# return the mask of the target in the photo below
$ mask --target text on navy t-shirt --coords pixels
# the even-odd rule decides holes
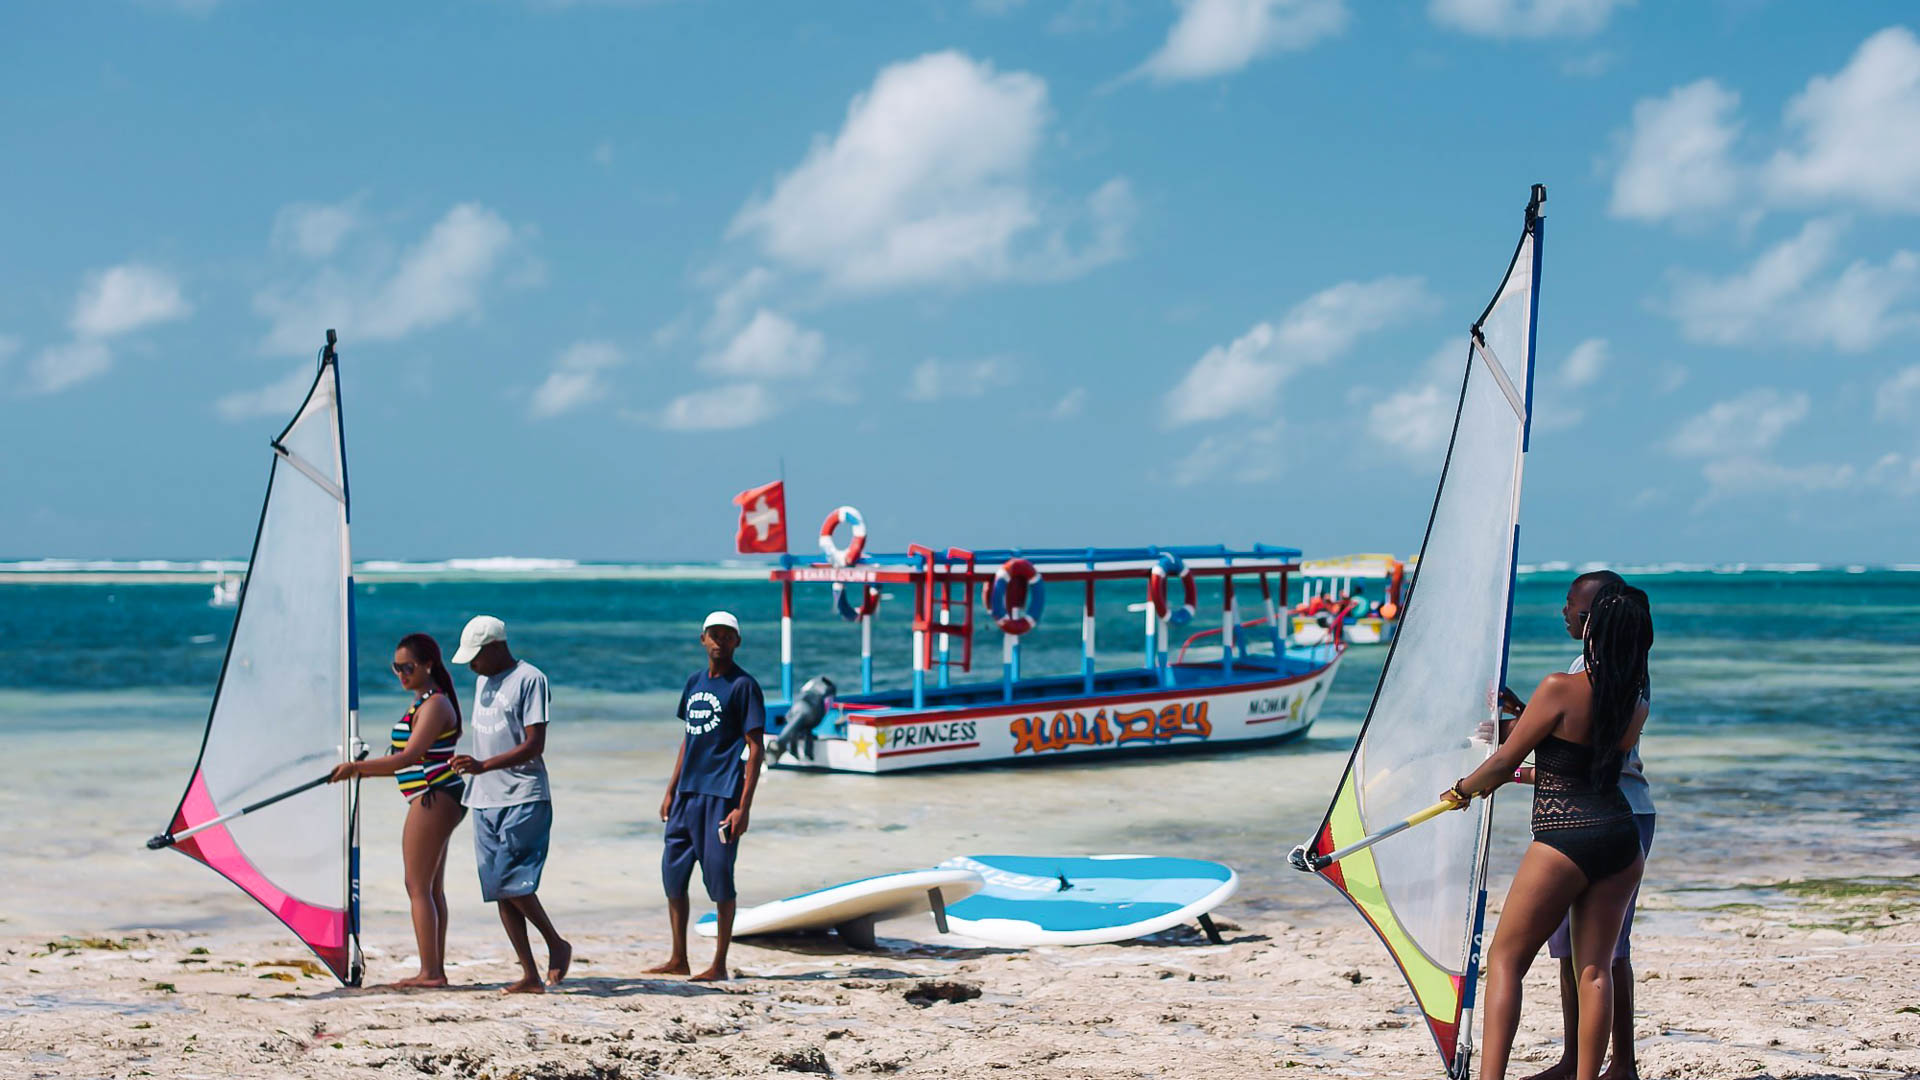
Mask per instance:
[[[688,679],[677,711],[685,729],[683,762],[676,791],[732,798],[740,795],[743,777],[742,755],[747,735],[765,731],[763,694],[756,680],[736,665],[728,673],[715,677],[704,668]]]

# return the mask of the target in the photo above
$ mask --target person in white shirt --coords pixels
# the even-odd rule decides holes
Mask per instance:
[[[477,677],[472,716],[472,754],[458,754],[449,762],[452,770],[469,778],[462,801],[473,811],[476,857],[484,899],[495,904],[522,970],[522,978],[504,988],[506,993],[539,993],[565,978],[572,955],[571,945],[559,935],[536,894],[549,849],[552,818],[550,787],[543,757],[548,729],[550,693],[546,676],[534,666],[513,656],[507,645],[505,624],[493,616],[478,616],[468,622],[452,662],[467,664]],[[529,923],[541,934],[549,952],[544,981],[534,961],[528,934]]]

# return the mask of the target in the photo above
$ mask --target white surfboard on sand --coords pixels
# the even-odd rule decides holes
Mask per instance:
[[[876,922],[930,910],[941,933],[947,932],[946,907],[977,892],[985,884],[980,874],[970,869],[932,868],[877,876],[844,883],[736,911],[734,936],[834,930],[849,943],[869,948],[874,946],[873,926]],[[710,937],[717,935],[716,915],[709,913],[696,922],[696,933]]]
[[[1237,891],[1238,875],[1224,864],[1200,860],[1134,855],[1048,856],[975,855],[950,858],[940,866],[977,872],[986,880],[985,889],[948,907],[948,923],[953,933],[1000,945],[1021,946],[1093,944],[1128,940],[1152,934],[1188,922],[1197,922],[1212,942],[1220,939],[1207,913]]]

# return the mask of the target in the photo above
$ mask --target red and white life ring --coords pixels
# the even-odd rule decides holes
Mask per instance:
[[[1169,552],[1161,554],[1152,569],[1149,584],[1149,599],[1157,617],[1167,620],[1170,626],[1178,627],[1190,622],[1197,615],[1197,587],[1191,571],[1178,557]],[[1168,577],[1178,578],[1183,585],[1183,603],[1181,607],[1170,609],[1168,591]]]
[[[1044,609],[1045,595],[1043,575],[1029,560],[1013,557],[996,570],[994,578],[983,587],[983,601],[995,623],[1006,634],[1017,636],[1027,633],[1036,627]]]
[[[867,536],[867,527],[861,514],[855,507],[842,505],[829,513],[821,528],[819,542],[823,552],[834,566],[841,567],[850,566],[859,561],[865,545]],[[850,526],[851,538],[849,546],[844,551],[835,544],[834,535],[841,524]]]
[[[859,562],[867,539],[867,528],[862,515],[856,508],[843,505],[832,511],[822,524],[819,541],[821,549],[834,567],[847,567]],[[870,586],[865,588],[861,601],[857,606],[850,600],[844,583],[836,582],[832,588],[834,609],[845,621],[856,622],[875,613],[881,600],[880,590]],[[843,523],[849,527],[851,536],[849,546],[842,551],[835,543],[834,534]]]

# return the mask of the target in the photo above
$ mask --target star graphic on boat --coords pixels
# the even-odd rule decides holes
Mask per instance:
[[[856,757],[865,757],[869,758],[873,757],[874,743],[865,735],[861,735],[853,741],[853,748]]]

